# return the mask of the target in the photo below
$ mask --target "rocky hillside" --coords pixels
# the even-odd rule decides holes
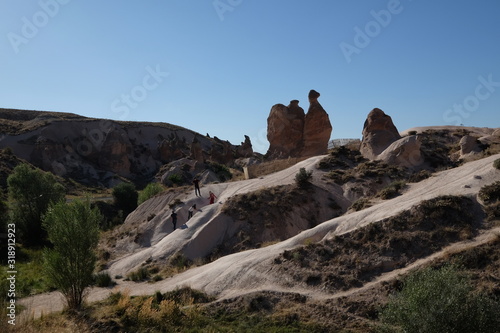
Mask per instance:
[[[189,165],[189,171],[194,174],[205,170],[205,162],[232,165],[238,158],[254,156],[248,136],[241,145],[233,145],[216,137],[212,138],[181,127],[165,123],[130,122],[88,118],[69,113],[0,109],[0,149],[7,148],[15,155],[42,169],[87,185],[111,187],[124,178],[139,184],[149,182],[156,176],[162,166],[181,159],[188,158],[192,161]]]

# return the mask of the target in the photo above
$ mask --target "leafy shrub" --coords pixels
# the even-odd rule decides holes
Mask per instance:
[[[52,284],[57,287],[66,298],[69,308],[76,309],[80,307],[83,301],[83,295],[85,288],[92,284],[94,267],[97,259],[95,252],[99,237],[99,223],[102,218],[97,208],[91,209],[89,201],[83,202],[77,200],[69,204],[61,202],[52,207],[45,216],[43,222],[48,234],[49,241],[53,244],[53,248],[44,250],[44,273]]]
[[[167,177],[169,178],[166,178],[174,184],[177,185],[179,185],[183,183],[183,177],[181,175],[177,174],[173,174]]]
[[[125,216],[137,208],[138,194],[134,185],[129,183],[121,183],[114,187],[112,193],[114,200],[115,205],[120,209],[123,210]]]
[[[162,192],[163,192],[163,187],[158,183],[150,183],[139,193],[138,200],[138,205],[142,204],[144,202],[154,196]]]
[[[106,272],[101,272],[94,275],[94,284],[98,287],[107,287],[112,286],[115,284],[110,275]]]
[[[310,185],[310,181],[312,177],[312,171],[306,171],[305,168],[300,168],[298,173],[295,176],[295,181],[298,187],[300,188],[304,188],[309,186]]]
[[[404,281],[402,290],[391,298],[387,306],[381,313],[382,322],[395,326],[385,329],[390,332],[398,332],[402,331],[410,333],[457,332],[496,332],[500,324],[500,318],[498,314],[500,310],[500,303],[495,300],[484,295],[473,292],[470,278],[459,271],[456,267],[450,265],[437,269],[428,268],[409,275]]]
[[[214,162],[208,162],[207,165],[208,169],[214,172],[221,181],[224,182],[229,180],[232,179],[232,174],[227,166]]]
[[[16,227],[18,231],[18,238],[26,245],[41,245],[46,239],[46,231],[42,226],[42,218],[51,204],[56,203],[64,199],[65,193],[64,187],[59,183],[54,175],[50,173],[35,169],[26,164],[20,164],[14,169],[12,174],[7,179],[9,195],[10,199],[14,202],[12,209],[12,222],[16,223]]]
[[[486,185],[481,188],[479,192],[479,198],[488,204],[493,203],[499,200],[500,198],[500,181],[498,181],[490,185]]]
[[[493,163],[493,164],[496,169],[500,169],[500,159],[496,159]]]

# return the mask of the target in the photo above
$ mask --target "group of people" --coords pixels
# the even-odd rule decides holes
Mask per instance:
[[[201,193],[199,185],[200,185],[200,181],[199,178],[195,177],[193,181],[195,191],[195,195],[201,197]],[[171,219],[173,226],[173,230],[176,230],[176,227],[178,219],[177,213],[175,209],[173,209],[171,215]],[[188,217],[186,221],[187,222],[193,215],[195,210],[197,210],[196,204],[193,204],[188,210]],[[211,191],[209,191],[209,195],[208,200],[209,200],[209,204],[213,204],[217,198],[217,196]]]
[[[171,218],[173,226],[173,230],[176,230],[177,221],[178,219],[177,212],[173,209],[171,214]],[[197,209],[196,204],[193,204],[188,210],[188,217],[186,221],[187,222],[193,215],[195,210]]]

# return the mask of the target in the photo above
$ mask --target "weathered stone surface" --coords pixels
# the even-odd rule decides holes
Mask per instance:
[[[303,139],[303,146],[301,156],[306,157],[324,154],[327,154],[328,144],[332,131],[332,127],[328,115],[321,105],[317,100],[320,94],[314,90],[311,90],[308,97],[310,104],[309,110],[305,116]]]
[[[272,158],[294,156],[298,156],[303,145],[304,115],[304,111],[298,104],[299,100],[292,100],[288,106],[281,104],[277,104],[272,107],[267,121],[268,125],[267,130],[267,137],[270,144],[268,152],[268,156]]]
[[[424,161],[420,150],[421,144],[419,137],[416,135],[405,137],[394,142],[381,153],[377,156],[376,160],[381,160],[389,164],[394,164],[410,168],[415,168],[420,166]]]
[[[365,122],[362,134],[363,134],[360,150],[362,154],[365,158],[373,160],[390,145],[401,138],[401,137],[390,116],[386,115],[382,110],[375,108],[369,113]]]
[[[459,143],[461,156],[463,157],[464,155],[477,153],[481,151],[477,138],[469,135],[464,135],[461,139]]]
[[[196,136],[195,136],[191,144],[190,151],[190,158],[197,161],[201,163],[203,163],[205,162],[205,158],[203,152],[203,150],[199,141]]]
[[[236,148],[237,154],[239,157],[244,158],[250,157],[253,156],[253,151],[252,144],[250,138],[246,135],[244,135],[245,139],[245,141],[241,143],[241,145]]]
[[[328,115],[321,105],[317,100],[320,94],[312,89],[309,94],[310,107],[306,115],[303,110],[298,104],[299,100],[292,100],[288,106],[281,104],[277,104],[272,107],[268,120],[267,137],[270,143],[270,145],[267,155],[271,158],[296,157],[306,157],[323,154],[327,152],[329,139],[331,134],[332,128]]]
[[[99,166],[104,169],[115,173],[122,176],[129,177],[131,164],[130,162],[129,155],[132,151],[132,146],[125,131],[121,130],[112,130],[106,135],[99,154]]]

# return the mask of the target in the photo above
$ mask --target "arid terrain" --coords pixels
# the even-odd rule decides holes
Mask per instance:
[[[196,195],[189,181],[178,184],[164,184],[165,190],[142,203],[119,225],[101,233],[98,251],[100,258],[98,271],[109,274],[116,285],[88,289],[86,314],[53,319],[64,307],[64,301],[56,290],[20,299],[24,331],[95,332],[121,332],[127,324],[124,313],[114,312],[126,298],[133,304],[144,296],[167,295],[188,288],[206,296],[190,295],[199,312],[215,318],[258,318],[268,320],[276,327],[294,327],[295,331],[340,332],[376,332],[380,312],[393,294],[400,290],[402,281],[408,273],[426,267],[439,267],[453,262],[472,275],[475,289],[500,298],[500,217],[498,201],[485,201],[481,194],[487,186],[499,184],[500,134],[499,129],[455,127],[409,128],[400,134],[401,139],[418,137],[419,158],[408,164],[388,158],[382,153],[372,159],[364,157],[357,144],[332,148],[327,154],[296,160],[250,179],[234,178],[228,181],[207,177],[202,181],[201,196]],[[136,142],[130,142],[131,148],[112,148],[118,161],[129,152],[131,164],[126,172],[106,162],[90,158],[85,162],[95,170],[96,180],[107,180],[106,184],[79,182],[84,176],[74,176],[79,168],[58,176],[74,186],[74,192],[111,185],[110,179],[143,183],[147,180],[133,176],[134,165],[148,154],[156,162],[149,164],[149,181],[161,178],[157,173],[180,158],[187,164],[196,157],[187,143],[182,155],[155,159],[153,149],[139,156]],[[5,189],[5,179],[14,166],[37,155],[36,148],[30,148],[30,155],[21,153],[22,141],[15,139],[30,132],[30,138],[49,130],[39,121],[27,125],[32,119],[11,119],[0,125],[3,135],[0,169],[0,183]],[[244,171],[240,159],[251,158],[259,164],[280,162],[240,150],[241,154],[230,160],[216,160],[235,174]],[[144,126],[157,128],[151,124],[120,124],[120,131],[137,137]],[[205,156],[217,156],[216,141],[203,136]],[[50,143],[70,153],[77,142],[65,146],[58,142]],[[177,230],[173,230],[170,215],[174,209],[178,214]],[[296,176],[302,172],[309,175],[307,182],[299,183]],[[216,203],[208,204],[209,191],[217,195]],[[465,148],[464,137],[473,138],[473,147]],[[59,121],[73,121],[73,115],[45,115],[52,117],[70,117]],[[194,203],[197,209],[188,221],[188,210]],[[193,165],[190,170],[204,171]],[[200,136],[194,133],[188,142]],[[113,304],[115,295],[122,297]],[[52,126],[59,122],[50,118]]]

